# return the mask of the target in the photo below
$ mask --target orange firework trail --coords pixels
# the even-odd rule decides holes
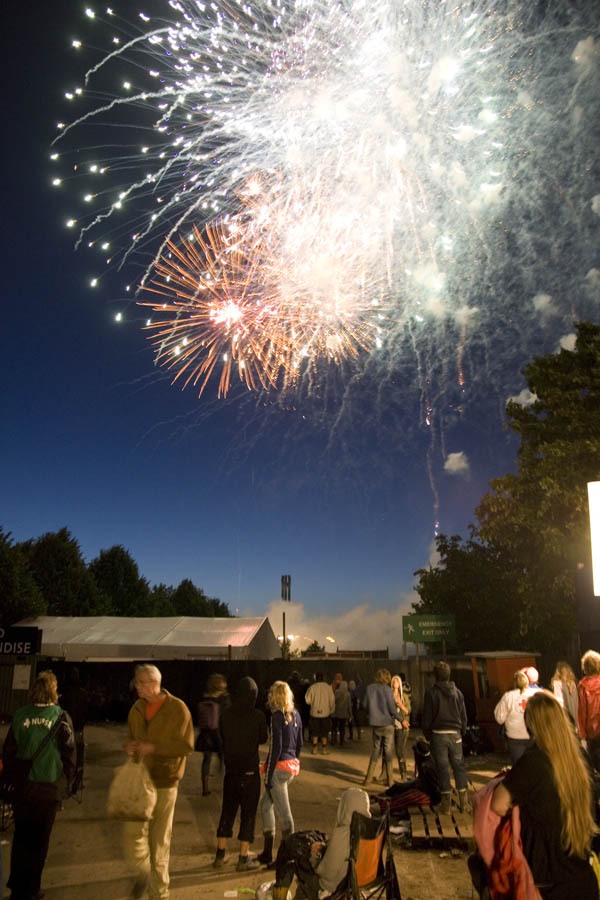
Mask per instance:
[[[297,214],[291,221],[276,208],[277,185],[267,189],[256,179],[247,185],[246,208],[242,214],[208,225],[203,234],[195,227],[192,236],[178,245],[169,239],[166,252],[156,261],[151,285],[143,288],[170,300],[145,300],[140,303],[162,314],[159,321],[148,323],[157,351],[157,363],[176,370],[174,381],[182,378],[184,387],[192,383],[201,393],[220,363],[219,397],[227,394],[235,368],[249,389],[290,387],[295,384],[301,371],[316,370],[323,360],[340,366],[342,360],[355,358],[379,343],[383,315],[378,298],[374,298],[365,285],[357,290],[360,274],[348,246],[357,243],[346,222],[343,242],[326,216]],[[329,243],[319,228],[325,219]]]
[[[142,301],[140,305],[149,306],[164,317],[147,325],[152,332],[159,363],[177,371],[173,380],[183,379],[183,387],[193,384],[202,393],[218,363],[222,363],[218,391],[219,397],[227,394],[233,372],[237,368],[240,379],[251,389],[275,387],[280,369],[286,367],[286,352],[272,326],[273,308],[265,299],[265,290],[259,279],[259,262],[256,256],[245,251],[242,241],[218,223],[207,226],[204,237],[194,226],[192,239],[183,239],[180,247],[169,241],[168,252],[157,261],[155,269],[158,276],[146,290],[171,299],[167,301]]]

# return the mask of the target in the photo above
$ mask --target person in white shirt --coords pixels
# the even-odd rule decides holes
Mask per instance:
[[[313,754],[317,753],[318,745],[320,740],[321,752],[326,755],[330,752],[327,747],[328,734],[331,728],[331,718],[335,709],[335,696],[331,685],[324,681],[323,672],[317,672],[315,682],[308,689],[305,696],[305,702],[310,708],[310,732]]]
[[[522,670],[514,673],[514,689],[506,692],[499,701],[494,710],[495,719],[500,725],[504,724],[509,753],[512,766],[522,756],[529,744],[531,739],[526,727],[524,714],[528,699],[535,690],[530,684],[528,677]]]

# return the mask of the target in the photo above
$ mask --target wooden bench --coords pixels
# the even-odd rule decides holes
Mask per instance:
[[[449,814],[437,814],[429,807],[420,806],[409,808],[412,836],[412,848],[424,847],[457,848],[466,849],[473,843],[473,832],[472,815],[468,813],[462,813],[456,808],[452,808]]]

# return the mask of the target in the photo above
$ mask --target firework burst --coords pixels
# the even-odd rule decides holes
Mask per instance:
[[[123,155],[94,158],[76,168],[94,183],[83,195],[88,213],[70,219],[80,238],[119,266],[135,255],[143,265],[139,288],[168,295],[167,303],[142,301],[165,314],[153,325],[159,361],[175,369],[177,379],[203,388],[218,373],[220,394],[226,393],[235,367],[249,388],[294,385],[304,371],[397,344],[398,336],[408,331],[417,350],[422,332],[429,346],[435,333],[453,336],[456,379],[462,390],[470,336],[485,344],[497,326],[500,294],[514,295],[507,268],[523,266],[519,289],[536,296],[543,267],[536,262],[556,255],[559,239],[543,221],[558,197],[563,221],[581,216],[587,181],[576,176],[592,146],[585,110],[598,76],[598,44],[590,17],[566,5],[544,15],[526,3],[350,0],[346,2],[263,0],[257,2],[170,0],[166,18],[143,16],[139,33],[115,16],[114,48],[89,69],[82,87],[70,92],[73,103],[90,104],[61,130],[59,146],[89,128],[119,125],[133,142]],[[111,240],[102,232],[123,217],[135,225],[128,241]],[[107,76],[117,66],[124,70],[122,94],[116,96]]]

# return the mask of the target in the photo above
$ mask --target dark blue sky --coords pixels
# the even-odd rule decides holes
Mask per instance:
[[[3,409],[2,524],[19,541],[66,525],[79,542],[87,561],[112,544],[125,545],[150,583],[176,584],[186,577],[242,614],[263,614],[279,594],[281,573],[292,574],[292,600],[304,604],[304,621],[317,620],[326,613],[336,619],[367,602],[359,616],[383,623],[375,637],[355,621],[347,642],[387,643],[386,623],[396,621],[414,582],[412,571],[428,562],[437,514],[441,532],[464,534],[489,478],[505,473],[514,463],[515,442],[501,428],[507,382],[518,392],[524,385],[518,374],[532,345],[544,352],[554,345],[547,329],[504,364],[505,349],[489,356],[503,372],[500,379],[489,362],[479,368],[477,349],[467,365],[463,412],[452,412],[462,399],[443,386],[436,393],[440,417],[432,430],[419,421],[422,400],[412,359],[405,358],[371,374],[352,393],[337,374],[317,397],[300,396],[294,408],[235,389],[227,401],[216,401],[216,389],[199,399],[190,391],[183,393],[153,368],[153,357],[140,327],[143,317],[129,306],[123,324],[115,324],[114,313],[124,307],[117,288],[95,292],[88,287],[89,259],[73,250],[72,234],[64,228],[66,202],[50,185],[49,145],[65,107],[61,96],[82,70],[69,45],[80,16],[76,3],[54,0],[50,3],[13,4],[9,18],[10,84],[4,116],[11,134],[4,142],[3,263]],[[450,453],[464,453],[470,468],[461,474],[443,471]],[[499,319],[499,346],[507,342]],[[566,331],[563,317],[556,334]],[[381,621],[373,612],[387,610]]]

